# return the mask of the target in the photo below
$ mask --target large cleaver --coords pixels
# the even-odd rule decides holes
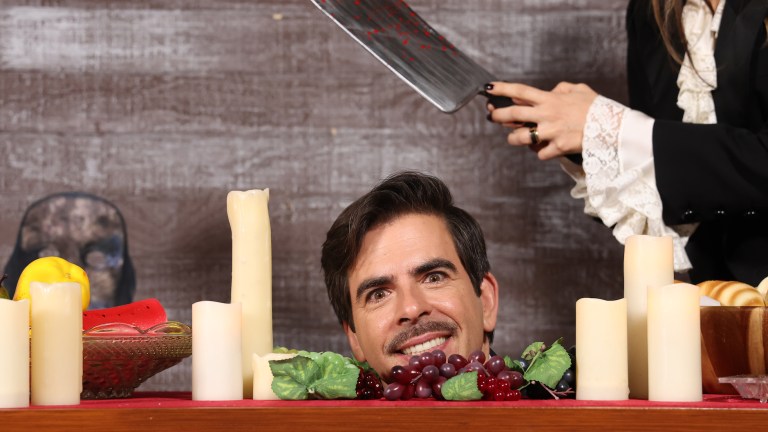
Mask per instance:
[[[489,95],[484,92],[484,84],[493,81],[498,81],[496,77],[466,55],[436,31],[402,0],[311,0],[315,5],[374,56],[421,95],[443,112],[452,113],[462,107],[478,94],[484,94],[495,107],[512,105],[510,98]]]

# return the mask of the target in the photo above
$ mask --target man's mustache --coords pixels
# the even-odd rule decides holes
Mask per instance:
[[[455,323],[442,321],[427,321],[429,322],[419,323],[396,334],[386,346],[386,352],[391,353],[397,352],[400,346],[410,339],[431,332],[447,332],[453,335],[459,327]]]

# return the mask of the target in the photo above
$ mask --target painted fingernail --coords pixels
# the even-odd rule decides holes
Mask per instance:
[[[486,118],[489,122],[493,122],[492,115],[490,112],[489,114],[487,114]]]
[[[494,89],[494,85],[491,83],[486,83],[484,87],[485,87],[485,90],[489,91]]]

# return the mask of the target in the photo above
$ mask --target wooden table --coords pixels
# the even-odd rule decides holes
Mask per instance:
[[[0,410],[0,431],[77,431],[81,432],[162,431],[166,432],[225,431],[411,431],[418,432],[520,430],[552,431],[557,430],[580,431],[642,431],[662,429],[678,431],[701,431],[724,430],[756,431],[765,430],[768,420],[768,405],[731,397],[707,397],[703,403],[652,403],[644,401],[609,402],[588,402],[568,400],[501,402],[369,401],[265,401],[199,402],[191,401],[188,393],[146,393],[130,399],[107,401],[84,401],[79,407],[38,407]]]

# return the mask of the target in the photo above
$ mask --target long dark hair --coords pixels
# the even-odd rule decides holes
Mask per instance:
[[[650,0],[650,8],[656,23],[660,31],[660,35],[667,51],[670,57],[679,64],[682,64],[684,56],[675,47],[682,46],[684,50],[683,54],[688,53],[688,46],[682,22],[682,13],[686,0]],[[766,44],[768,44],[768,16],[764,20],[764,25],[767,33]],[[712,0],[707,0],[706,3],[712,12],[714,12]]]

